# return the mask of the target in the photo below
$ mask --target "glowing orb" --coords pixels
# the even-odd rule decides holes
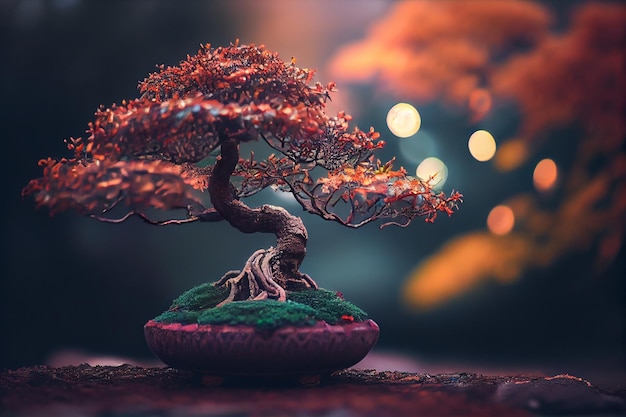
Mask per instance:
[[[504,235],[509,233],[513,228],[515,221],[515,217],[512,209],[505,205],[498,205],[491,210],[488,216],[487,221],[487,226],[489,230],[493,233],[497,235]]]
[[[507,172],[517,168],[523,164],[529,155],[529,149],[523,139],[512,139],[502,143],[499,147],[494,159],[495,167],[500,171]]]
[[[416,170],[416,176],[423,181],[429,182],[429,186],[438,188],[444,185],[448,176],[448,169],[444,162],[435,157],[430,157],[423,160],[418,166]]]
[[[409,137],[417,133],[421,125],[421,118],[416,108],[407,103],[398,103],[390,109],[387,115],[386,121],[389,129],[395,136],[403,138]]]
[[[488,161],[495,155],[496,149],[496,143],[494,137],[488,132],[484,130],[478,130],[471,135],[468,142],[468,147],[471,154],[475,159],[481,162]]]
[[[552,159],[542,159],[536,166],[533,173],[533,181],[535,188],[539,191],[547,191],[551,189],[555,184],[558,176],[558,172],[556,164]]]

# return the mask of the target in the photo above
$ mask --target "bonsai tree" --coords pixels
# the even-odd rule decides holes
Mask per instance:
[[[307,232],[302,220],[280,207],[267,204],[257,208],[248,207],[243,200],[268,187],[291,193],[304,210],[345,226],[355,228],[380,219],[383,226],[394,224],[404,226],[420,215],[431,223],[440,211],[451,215],[462,197],[457,191],[448,196],[434,191],[428,182],[407,175],[405,169],[393,170],[392,161],[382,164],[373,153],[384,146],[376,131],[349,130],[350,116],[342,112],[332,117],[325,113],[325,104],[334,90],[334,84],[312,83],[314,71],[296,66],[295,61],[285,62],[264,47],[237,44],[211,49],[208,44],[175,67],[160,67],[139,84],[140,97],[106,108],[100,107],[88,127],[86,139],[72,138],[65,141],[73,157],[40,160],[44,176],[33,180],[23,190],[23,195],[32,195],[39,206],[47,206],[52,214],[69,208],[103,222],[120,223],[135,215],[151,225],[165,225],[225,221],[243,233],[274,233],[277,239],[277,246],[253,252],[241,271],[228,271],[215,285],[228,287],[228,296],[219,305],[233,301],[267,299],[286,300],[286,291],[317,288],[315,281],[299,270],[306,250]],[[263,159],[240,155],[239,145],[251,141],[262,141],[275,152]],[[153,217],[158,209],[170,216],[165,219]]]

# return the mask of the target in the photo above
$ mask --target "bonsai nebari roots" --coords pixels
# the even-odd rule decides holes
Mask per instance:
[[[221,279],[214,284],[218,286],[227,285],[230,289],[229,296],[217,306],[233,301],[247,299],[258,300],[272,298],[281,301],[286,301],[286,294],[285,289],[299,289],[303,287],[312,288],[317,288],[317,284],[306,274],[296,271],[297,277],[287,276],[280,272],[280,254],[276,248],[271,247],[267,249],[261,249],[253,253],[241,271],[228,271]]]

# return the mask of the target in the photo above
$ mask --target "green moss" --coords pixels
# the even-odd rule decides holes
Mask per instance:
[[[171,323],[179,323],[188,324],[197,323],[199,317],[202,311],[189,311],[183,310],[175,311],[169,310],[164,312],[158,316],[153,319],[158,322]]]
[[[177,322],[187,324],[193,323],[208,324],[252,325],[264,329],[269,330],[288,325],[309,326],[320,320],[333,324],[349,321],[365,321],[368,317],[365,312],[351,303],[344,300],[334,292],[322,289],[309,289],[301,291],[288,291],[286,303],[273,300],[245,301],[232,302],[218,308],[214,308],[217,304],[226,298],[229,292],[223,287],[215,287],[211,282],[191,289],[175,299],[169,310],[156,317],[154,321],[169,323]]]
[[[224,286],[217,287],[211,283],[206,283],[195,287],[187,291],[174,300],[170,309],[182,309],[196,311],[214,307],[222,301],[228,296],[228,289]]]
[[[352,316],[355,321],[365,321],[369,316],[362,310],[353,304],[341,298],[334,292],[323,289],[314,290],[308,289],[303,291],[293,292],[288,292],[288,299],[294,302],[300,303],[312,307],[317,312],[316,317],[317,320],[323,320],[331,324],[335,324],[343,321],[342,316]]]
[[[204,310],[214,307],[228,296],[228,289],[225,287],[217,287],[210,283],[206,283],[195,287],[187,291],[174,300],[169,310],[157,316],[154,320],[158,322],[173,323],[180,323],[189,324],[198,322],[198,318]]]
[[[312,308],[302,304],[289,301],[285,302],[281,302],[273,300],[261,300],[257,301],[241,301],[229,303],[219,308],[206,309],[198,318],[198,324],[242,324],[253,325],[260,328],[267,329],[271,329],[289,325],[312,325],[315,321],[316,311]]]

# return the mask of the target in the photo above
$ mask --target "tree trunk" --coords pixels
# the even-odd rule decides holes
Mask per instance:
[[[316,284],[308,275],[301,273],[299,269],[306,252],[307,231],[301,219],[288,213],[283,207],[264,205],[258,208],[250,208],[237,198],[234,187],[229,181],[239,159],[238,142],[233,138],[222,141],[221,154],[213,170],[209,184],[209,193],[214,207],[232,226],[245,233],[274,233],[277,238],[277,247],[255,252],[247,262],[243,270],[227,272],[215,285],[230,285],[230,295],[224,302],[246,299],[274,298],[284,302],[286,289],[317,288]]]

